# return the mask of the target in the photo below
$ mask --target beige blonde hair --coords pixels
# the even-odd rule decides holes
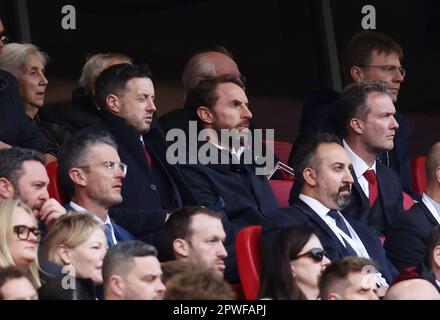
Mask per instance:
[[[32,210],[20,200],[11,199],[8,199],[0,201],[0,267],[17,266],[13,259],[10,249],[10,240],[13,236],[13,216],[17,208],[19,207],[23,209],[31,216],[35,226],[38,226],[37,221],[33,214]],[[28,274],[34,285],[38,288],[41,284],[39,277],[39,270],[38,259],[37,259],[31,263],[28,268]]]
[[[102,224],[95,215],[84,213],[70,212],[70,214],[63,216],[56,221],[47,234],[44,240],[44,256],[46,259],[59,265],[63,265],[63,262],[57,252],[60,245],[64,245],[70,248],[74,248],[80,245],[90,237],[94,233],[96,229],[103,229]]]

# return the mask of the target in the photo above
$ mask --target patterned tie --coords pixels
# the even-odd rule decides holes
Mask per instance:
[[[328,213],[329,216],[334,219],[338,228],[351,238],[351,234],[344,220],[341,215],[338,211],[331,209]],[[343,240],[346,246],[346,250],[347,250],[350,256],[357,256],[356,252],[350,244],[344,240]]]
[[[109,248],[114,246],[115,244],[113,240],[112,231],[111,225],[109,223],[105,223],[104,226],[104,232],[106,236],[107,240],[107,243]]]
[[[369,186],[369,195],[370,207],[374,207],[373,206],[375,202],[378,197],[378,191],[377,178],[374,170],[369,169],[371,170],[366,170],[363,175],[368,182]]]

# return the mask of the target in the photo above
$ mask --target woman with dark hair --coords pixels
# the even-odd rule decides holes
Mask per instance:
[[[318,238],[311,230],[306,227],[300,226],[292,226],[279,230],[271,241],[262,249],[262,263],[261,280],[259,297],[280,300],[316,300],[319,294],[318,279],[324,269],[330,262],[326,256],[322,245]]]

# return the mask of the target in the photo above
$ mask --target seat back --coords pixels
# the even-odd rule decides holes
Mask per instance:
[[[51,198],[54,198],[63,205],[65,202],[65,198],[64,196],[59,178],[58,169],[58,161],[54,161],[47,164],[46,167],[47,172],[49,179],[48,193]]]
[[[277,141],[265,140],[264,143],[271,149],[281,162],[287,164],[292,148],[292,144],[288,142],[282,141]]]
[[[290,192],[294,182],[293,180],[269,180],[269,182],[277,200],[280,207],[285,207],[289,206],[289,200]]]
[[[414,190],[420,194],[421,194],[427,190],[427,180],[425,167],[426,165],[426,156],[419,156],[411,160],[411,164],[413,179],[413,186]]]
[[[255,300],[258,295],[260,284],[261,256],[261,226],[250,226],[240,230],[237,235],[236,242],[236,253],[238,269],[245,298],[248,300]]]
[[[403,192],[403,206],[405,211],[408,211],[415,203],[415,202],[407,193]]]

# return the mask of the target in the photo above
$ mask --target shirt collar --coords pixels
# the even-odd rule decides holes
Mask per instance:
[[[346,142],[347,141],[343,140],[343,146],[347,153],[352,163],[353,169],[358,180],[367,170],[371,169],[375,171],[373,172],[376,172],[376,162],[375,160],[370,168],[359,156],[355,154]]]
[[[324,218],[331,209],[327,207],[317,200],[311,197],[305,195],[301,193],[299,196],[299,198],[312,208],[312,210],[316,212],[321,218]]]
[[[88,210],[84,208],[72,201],[68,204],[74,209],[74,211],[81,213],[85,213],[89,212]],[[106,216],[106,220],[104,221],[101,220],[97,215],[93,214],[91,214],[99,220],[99,222],[106,224],[110,224],[113,230],[113,227],[111,221],[111,220],[108,214]]]

